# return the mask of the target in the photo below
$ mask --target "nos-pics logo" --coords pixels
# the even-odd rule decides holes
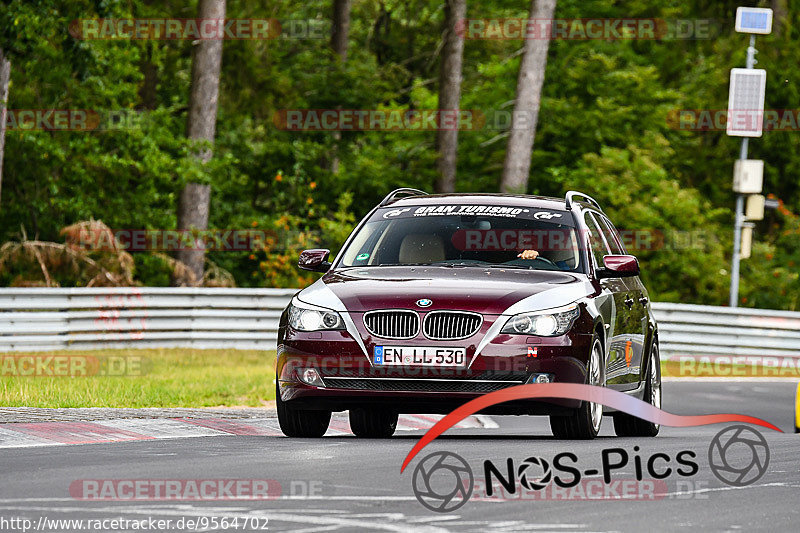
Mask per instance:
[[[434,512],[447,513],[462,507],[472,496],[475,485],[474,473],[468,463],[460,456],[452,452],[440,451],[425,456],[417,465],[413,473],[412,486],[415,496],[423,506]],[[748,486],[761,478],[768,468],[770,455],[766,439],[757,431],[745,425],[735,425],[724,429],[714,436],[708,450],[709,467],[714,475],[725,484],[738,487]],[[572,466],[559,466],[560,453],[554,460],[553,464],[540,457],[528,457],[516,469],[509,467],[507,478],[500,482],[514,493],[517,482],[520,487],[529,491],[537,491],[546,488],[556,477],[554,470],[562,470],[573,477],[572,482],[577,483],[580,479],[581,472]],[[649,475],[657,479],[662,479],[673,473],[688,476],[695,475],[700,468],[692,459],[697,455],[690,451],[678,452],[678,463],[687,469],[657,468],[660,460],[663,464],[665,453],[654,453],[649,460],[641,462],[646,465]],[[611,471],[625,467],[628,463],[628,454],[621,449],[604,450],[603,459],[603,477],[607,483],[611,481]],[[501,471],[489,461],[486,461],[484,473]],[[484,486],[490,487],[493,481],[487,473]],[[640,459],[636,458],[637,478],[640,473]],[[615,462],[611,462],[612,453],[618,458]],[[596,469],[584,473],[599,473]],[[509,458],[507,462],[511,466],[513,460]]]

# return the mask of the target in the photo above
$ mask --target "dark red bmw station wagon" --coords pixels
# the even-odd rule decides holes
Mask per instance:
[[[520,195],[480,194],[429,194],[413,189],[399,189],[391,193],[358,224],[332,263],[327,250],[306,250],[300,255],[299,268],[325,273],[324,277],[295,295],[281,318],[278,338],[277,403],[280,426],[288,437],[316,437],[325,434],[333,411],[349,410],[351,430],[361,437],[388,437],[394,433],[399,413],[445,413],[482,394],[521,384],[563,382],[611,387],[661,407],[661,385],[657,330],[636,258],[626,253],[621,236],[595,200],[572,190],[563,199]],[[554,436],[566,439],[595,438],[604,416],[602,404],[556,399],[507,402],[493,407],[487,413],[549,415]],[[660,428],[655,424],[609,409],[617,435],[655,436]]]

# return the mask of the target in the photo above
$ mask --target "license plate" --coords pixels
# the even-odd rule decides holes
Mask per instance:
[[[405,365],[444,367],[464,367],[466,363],[466,349],[454,347],[384,346],[375,346],[374,351],[374,365],[393,366],[407,366]]]

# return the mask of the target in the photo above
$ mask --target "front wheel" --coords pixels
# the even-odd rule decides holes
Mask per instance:
[[[390,437],[394,434],[398,420],[398,413],[386,409],[370,408],[357,408],[349,410],[349,418],[351,430],[357,437],[368,438],[386,438]]]
[[[623,437],[654,437],[660,432],[660,425],[625,413],[617,413],[614,417],[614,427],[616,435]],[[653,342],[645,386],[644,400],[660,410],[661,407],[661,382],[660,359],[657,340]]]
[[[603,406],[599,403],[584,401],[578,409],[571,416],[550,416],[550,424],[554,436],[559,439],[579,439],[588,440],[593,439],[598,435],[603,415]],[[605,386],[603,363],[603,349],[599,338],[595,336],[592,343],[592,349],[587,367],[587,384],[597,386]]]
[[[279,424],[282,432],[288,437],[307,438],[315,438],[322,437],[328,429],[331,417],[331,411],[298,409],[283,401],[281,398],[279,385],[276,385],[276,404]]]

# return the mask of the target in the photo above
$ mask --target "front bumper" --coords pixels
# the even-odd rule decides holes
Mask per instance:
[[[477,348],[495,321],[504,317],[486,315],[480,330],[473,337],[457,341],[434,341],[421,336],[411,340],[393,341],[373,337],[365,330],[359,330],[369,358],[347,331],[299,332],[287,326],[283,319],[280,327],[277,365],[278,387],[282,400],[304,409],[344,410],[367,405],[378,405],[409,413],[447,413],[466,402],[489,392],[525,383],[535,374],[550,374],[554,382],[585,383],[587,362],[591,347],[592,326],[583,312],[568,333],[557,337],[542,337],[498,334],[476,354]],[[427,367],[378,367],[371,362],[374,348],[380,345],[465,347],[468,366],[462,369],[446,369]],[[486,414],[567,414],[579,406],[581,401],[554,399],[547,401],[517,401],[493,406]],[[301,379],[303,369],[315,368],[323,383],[309,384]],[[362,317],[352,312],[353,321],[358,325]]]

